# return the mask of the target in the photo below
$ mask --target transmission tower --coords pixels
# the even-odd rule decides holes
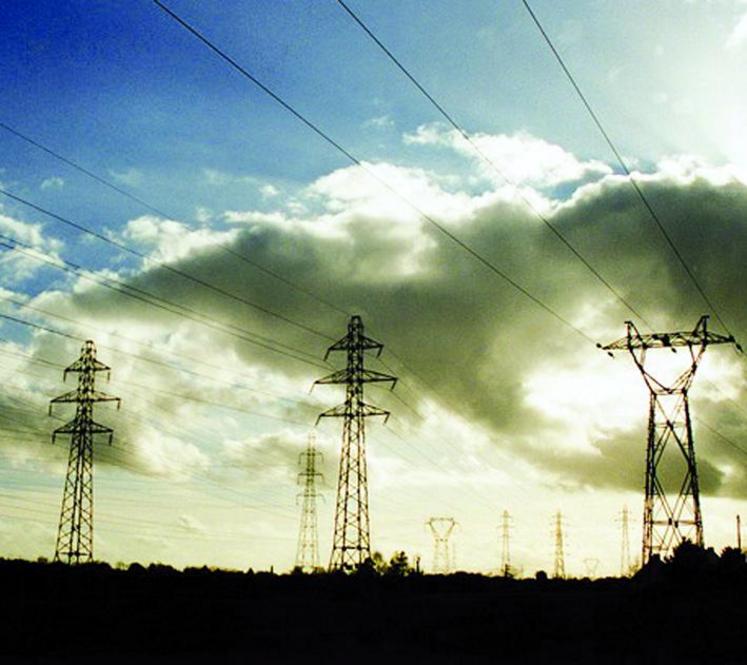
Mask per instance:
[[[62,560],[69,564],[87,563],[93,560],[93,447],[95,434],[108,435],[108,444],[112,444],[113,430],[93,421],[93,407],[96,402],[117,402],[117,409],[122,404],[120,399],[95,390],[95,377],[97,372],[107,372],[107,379],[111,369],[96,359],[96,348],[93,341],[89,340],[82,345],[80,358],[64,370],[63,381],[71,373],[78,373],[78,386],[76,390],[66,393],[51,400],[49,411],[51,416],[54,403],[76,403],[75,419],[53,431],[52,439],[53,445],[58,435],[70,435],[70,449],[54,557],[55,562]]]
[[[511,574],[511,568],[509,542],[510,536],[510,522],[511,518],[508,511],[504,510],[502,514],[501,525],[501,574],[505,577],[509,577]]]
[[[629,511],[627,506],[624,506],[622,510],[620,521],[621,525],[621,562],[620,573],[621,577],[629,576],[631,569],[630,549],[629,540]]]
[[[455,519],[450,517],[432,517],[424,523],[431,530],[434,540],[433,572],[436,574],[447,574],[452,570],[453,559],[450,554],[449,540],[454,530],[458,525]]]
[[[327,350],[325,361],[333,351],[345,351],[347,356],[347,367],[316,381],[314,385],[341,384],[346,386],[345,402],[320,414],[317,423],[322,417],[343,417],[343,430],[336,503],[332,553],[330,561],[330,569],[347,569],[356,567],[371,558],[366,456],[365,451],[365,418],[373,416],[388,418],[390,412],[364,402],[363,387],[366,383],[390,383],[393,390],[397,377],[364,368],[365,352],[375,350],[378,357],[384,348],[382,344],[364,335],[364,327],[360,316],[351,316],[346,335]]]
[[[733,344],[740,349],[733,336],[724,336],[707,331],[708,316],[703,315],[692,332],[676,332],[641,335],[632,322],[626,322],[626,336],[602,348],[607,351],[628,350],[645,381],[650,393],[646,462],[642,550],[642,565],[646,564],[653,555],[664,556],[670,554],[679,543],[687,539],[702,547],[704,541],[698,478],[688,395],[697,369],[708,346],[718,344]],[[675,352],[679,346],[688,350],[688,365],[674,380],[665,384],[645,369],[647,350],[667,348]],[[678,475],[672,480],[673,470]],[[667,450],[669,454],[661,463]]]
[[[319,568],[317,516],[316,507],[316,499],[318,495],[316,491],[316,478],[322,478],[322,474],[316,471],[317,460],[322,454],[315,449],[316,440],[313,431],[309,436],[306,450],[299,455],[299,464],[304,470],[298,474],[298,482],[303,485],[303,492],[297,496],[302,499],[302,508],[295,567],[306,572],[312,572]]]
[[[589,557],[584,559],[584,563],[586,574],[589,579],[595,579],[597,572],[599,563],[599,559],[595,557]]]
[[[737,543],[737,547],[740,552],[742,551],[742,547],[741,524],[741,518],[739,514],[737,514],[736,519]]]
[[[562,525],[562,513],[558,511],[555,516],[555,544],[554,567],[554,572],[553,577],[558,578],[565,578],[565,562],[564,541],[564,537]]]

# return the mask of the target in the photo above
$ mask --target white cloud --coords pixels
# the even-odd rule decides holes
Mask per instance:
[[[364,129],[369,127],[379,129],[384,129],[394,127],[395,124],[392,118],[388,115],[383,115],[379,116],[373,117],[364,122],[363,125]]]
[[[65,183],[64,178],[54,176],[43,180],[40,186],[42,190],[55,189],[59,190],[63,188]]]
[[[207,228],[191,229],[187,225],[177,221],[164,219],[151,215],[144,215],[128,222],[122,234],[124,238],[153,249],[152,257],[156,260],[170,262],[196,252],[203,251],[207,248],[228,242],[236,235],[234,231],[224,232],[213,231]]]
[[[131,167],[123,171],[109,170],[109,174],[116,180],[132,187],[138,186],[143,181],[143,175],[141,171],[135,168]]]
[[[725,49],[734,50],[741,48],[747,41],[747,13],[746,13],[740,17],[740,18],[730,34],[725,44]]]
[[[265,184],[260,187],[260,193],[264,199],[273,198],[279,195],[279,190],[271,184]]]
[[[214,217],[213,211],[205,207],[199,206],[195,212],[195,217],[196,221],[202,224],[206,224],[212,221]]]
[[[0,212],[0,234],[16,240],[26,245],[30,245],[32,249],[21,248],[16,251],[3,248],[0,257],[0,263],[3,267],[2,278],[9,282],[18,282],[28,278],[43,267],[42,263],[30,257],[27,253],[37,251],[54,262],[60,261],[57,253],[62,247],[61,241],[45,236],[42,232],[42,226],[38,224],[23,222]]]
[[[564,183],[580,181],[588,177],[608,174],[613,171],[608,165],[597,160],[581,161],[571,153],[556,145],[522,132],[511,135],[496,135],[476,133],[469,137],[477,149],[497,168],[485,163],[473,146],[457,131],[438,123],[428,125],[421,125],[414,134],[405,134],[404,139],[407,144],[434,145],[446,147],[476,160],[483,176],[500,184],[504,184],[504,179],[496,173],[496,169],[515,185],[529,185],[540,188],[550,187]]]

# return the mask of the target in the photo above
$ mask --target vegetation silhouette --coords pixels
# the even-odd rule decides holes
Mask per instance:
[[[204,663],[207,658],[220,658],[222,662],[321,663],[404,661],[440,663],[644,663],[649,664],[743,663],[747,563],[744,553],[728,547],[720,554],[684,542],[667,561],[654,558],[632,578],[552,579],[538,573],[535,580],[462,573],[432,576],[414,570],[404,552],[396,552],[388,561],[374,556],[351,573],[280,574],[201,568],[176,569],[164,564],[118,566],[96,563],[74,566],[38,561],[0,560],[1,618],[5,637],[0,643],[0,662],[87,663]]]

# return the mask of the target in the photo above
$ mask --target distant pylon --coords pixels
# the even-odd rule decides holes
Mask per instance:
[[[322,454],[315,449],[315,436],[313,432],[309,434],[306,450],[299,454],[299,463],[304,470],[298,474],[298,482],[303,485],[303,492],[297,496],[302,499],[302,508],[295,566],[305,572],[312,572],[319,568],[318,535],[316,503],[317,496],[316,483],[317,478],[322,478],[322,474],[316,471],[317,460]]]
[[[556,578],[565,578],[565,563],[564,538],[562,524],[562,514],[559,510],[555,516],[555,545],[554,568],[553,576]]]
[[[594,579],[596,576],[599,563],[599,559],[594,557],[589,557],[584,559],[584,563],[586,574],[589,579]]]
[[[641,335],[631,320],[626,322],[627,336],[601,348],[608,351],[626,350],[630,353],[650,392],[646,463],[642,550],[642,565],[646,564],[653,555],[665,556],[671,553],[678,544],[687,539],[700,546],[704,544],[698,477],[689,405],[689,393],[697,369],[708,346],[718,344],[734,344],[739,348],[733,336],[720,335],[707,331],[708,315],[703,315],[692,332],[676,332]],[[677,347],[686,347],[689,353],[688,365],[671,384],[666,385],[652,376],[645,368],[647,350],[667,348],[675,352]],[[664,474],[659,474],[659,465],[670,443],[669,450],[674,452],[667,462],[669,470],[677,460],[679,466],[673,470],[679,477],[668,481]],[[676,493],[676,500],[670,500]]]
[[[505,509],[502,514],[501,525],[501,575],[508,577],[511,573],[511,567],[509,543],[510,535],[510,513]]]
[[[621,518],[621,562],[620,573],[621,577],[629,576],[631,569],[631,564],[629,538],[629,511],[627,505],[623,507]]]
[[[95,376],[97,372],[110,372],[110,368],[96,359],[96,346],[90,339],[82,346],[80,358],[64,370],[63,380],[71,373],[78,373],[78,385],[76,389],[51,400],[49,412],[51,416],[53,404],[76,403],[75,419],[53,431],[52,438],[53,445],[58,435],[69,434],[71,438],[68,464],[63,495],[54,559],[58,561],[62,560],[69,564],[85,563],[93,560],[93,444],[95,434],[108,434],[108,444],[112,444],[113,430],[93,421],[93,403],[117,401],[117,409],[122,404],[120,399],[95,390]]]
[[[433,572],[436,574],[447,574],[452,571],[453,559],[450,554],[449,540],[455,528],[458,524],[454,518],[450,517],[432,517],[424,523],[431,530],[434,540]]]
[[[330,560],[330,569],[352,569],[371,558],[366,456],[365,451],[365,418],[372,416],[389,417],[389,412],[364,402],[363,395],[363,384],[375,382],[396,384],[396,377],[364,368],[365,351],[375,350],[379,356],[384,348],[382,344],[364,335],[364,327],[360,316],[351,316],[346,336],[328,348],[325,359],[334,351],[346,351],[348,364],[345,368],[316,381],[314,385],[341,384],[346,386],[346,402],[320,414],[319,419],[326,417],[339,417],[344,419],[336,504],[332,552]]]
[[[740,552],[742,549],[741,522],[740,514],[737,514],[736,518],[737,540],[737,547]]]

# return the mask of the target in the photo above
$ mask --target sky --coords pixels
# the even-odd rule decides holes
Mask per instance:
[[[95,339],[100,360],[112,367],[111,381],[98,387],[123,399],[121,411],[98,405],[95,419],[115,429],[114,443],[97,442],[95,454],[95,555],[104,560],[289,570],[294,562],[299,522],[298,456],[313,430],[324,457],[318,526],[322,561],[329,559],[341,424],[329,418],[314,429],[317,414],[343,400],[341,388],[311,385],[345,361],[325,353],[356,313],[385,351],[370,367],[400,377],[395,390],[367,387],[367,400],[393,412],[387,424],[371,418],[367,430],[372,546],[387,557],[401,548],[430,568],[434,546],[424,522],[432,516],[454,517],[460,525],[452,539],[457,567],[486,573],[499,569],[499,515],[510,511],[512,563],[527,576],[553,565],[553,514],[564,513],[567,572],[580,576],[598,558],[598,575],[620,571],[620,510],[630,508],[632,556],[640,547],[648,395],[637,369],[623,352],[611,359],[595,347],[621,337],[630,318],[643,330],[692,330],[701,315],[712,314],[712,330],[747,341],[747,321],[741,289],[747,246],[747,2],[732,0],[533,1],[535,12],[713,307],[706,305],[649,215],[520,1],[349,1],[348,5],[472,139],[468,144],[334,0],[271,2],[170,0],[170,7],[357,160],[358,166],[249,80],[240,75],[150,1],[10,1],[0,7],[6,37],[0,44],[0,190],[0,255],[0,315],[0,347],[0,556],[52,556],[67,456],[65,441],[51,442],[51,431],[73,416],[69,406],[47,413],[49,399],[72,388],[61,379],[85,339]],[[747,493],[744,358],[725,346],[708,349],[691,394],[707,544],[720,549],[735,542],[735,514],[744,511]],[[541,220],[550,223],[612,288],[607,288]],[[663,373],[674,371],[683,354],[657,360]],[[505,276],[490,269],[452,240],[456,236]]]

